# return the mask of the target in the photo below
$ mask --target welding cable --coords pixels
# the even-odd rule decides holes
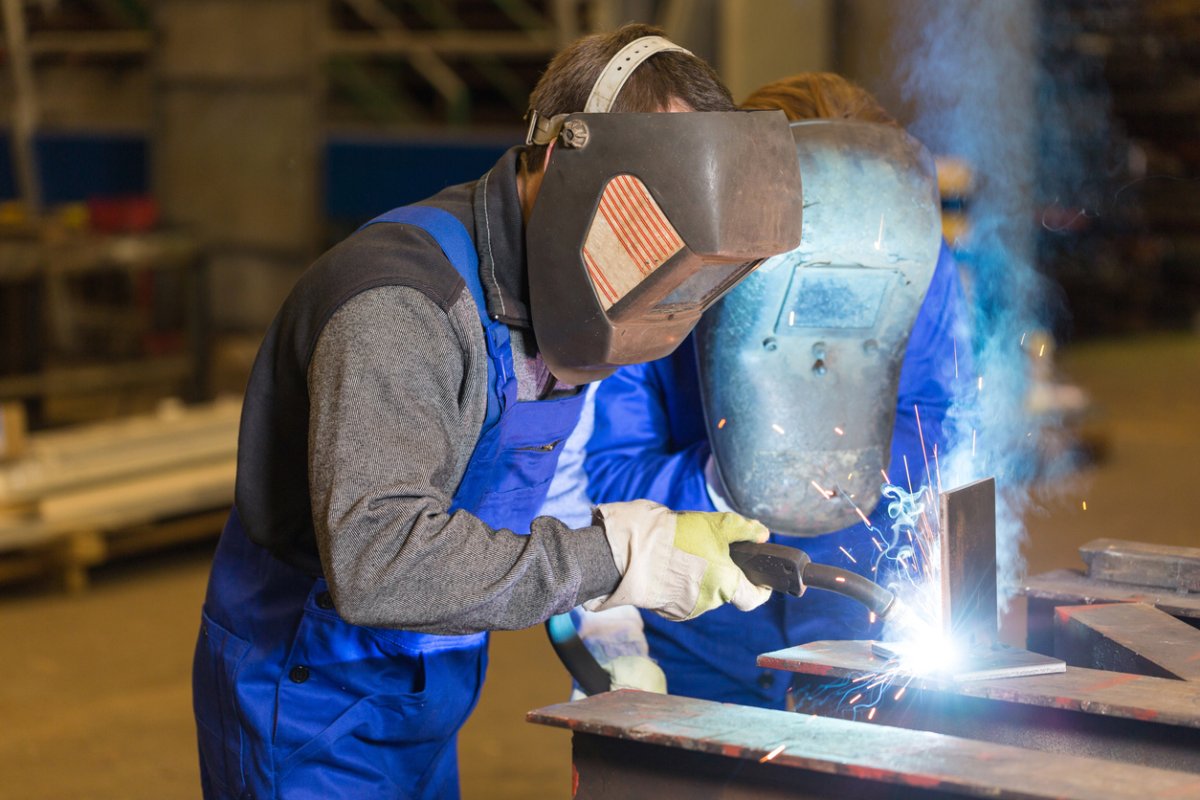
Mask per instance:
[[[804,568],[802,574],[803,583],[807,587],[831,591],[851,598],[859,602],[875,613],[881,619],[886,617],[893,608],[896,596],[884,587],[847,569],[809,562]]]
[[[545,624],[552,645],[560,660],[585,694],[590,696],[611,690],[611,677],[586,647],[580,638],[570,614],[565,613],[551,616]]]

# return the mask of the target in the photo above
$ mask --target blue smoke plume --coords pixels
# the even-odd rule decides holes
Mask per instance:
[[[1031,358],[1026,339],[1049,326],[1053,291],[1034,264],[1040,185],[1045,185],[1038,165],[1055,164],[1058,189],[1074,184],[1084,174],[1068,131],[1057,122],[1063,118],[1052,78],[1039,71],[1037,6],[1029,0],[982,1],[906,0],[896,5],[894,38],[899,86],[912,115],[907,127],[934,153],[962,158],[974,173],[974,187],[968,211],[970,235],[959,255],[970,308],[969,320],[975,374],[959,376],[959,395],[946,423],[952,446],[938,458],[943,490],[991,475],[997,480],[997,545],[999,597],[1002,608],[1015,591],[1024,569],[1021,546],[1024,536],[1022,517],[1028,505],[1030,481],[1047,471],[1049,454],[1041,447],[1044,432],[1058,420],[1028,411]]]

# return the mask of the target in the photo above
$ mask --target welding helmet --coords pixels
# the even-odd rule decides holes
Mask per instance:
[[[813,536],[847,527],[875,508],[888,464],[901,365],[908,339],[937,262],[941,240],[937,186],[932,158],[921,144],[897,127],[854,121],[815,120],[791,124],[794,147],[804,179],[804,214],[801,244],[795,250],[769,259],[707,313],[695,332],[703,405],[717,471],[731,507],[782,534]]]
[[[602,379],[622,365],[650,361],[670,354],[691,331],[704,311],[766,257],[793,249],[800,240],[801,203],[799,170],[786,118],[778,111],[651,113],[611,113],[607,111],[625,79],[650,53],[680,48],[659,37],[644,37],[628,45],[608,63],[583,111],[546,119],[533,114],[527,144],[554,143],[526,229],[532,322],[540,351],[551,372],[565,383],[580,384]]]

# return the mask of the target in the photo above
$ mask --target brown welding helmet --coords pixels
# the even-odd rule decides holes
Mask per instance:
[[[780,110],[664,113],[578,113],[564,116],[526,230],[532,319],[540,351],[553,374],[565,383],[580,384],[602,379],[622,365],[646,362],[669,355],[693,329],[704,311],[766,258],[795,248],[800,242],[802,201],[796,149],[785,117]]]

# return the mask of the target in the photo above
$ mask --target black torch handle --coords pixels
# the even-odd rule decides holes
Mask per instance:
[[[799,597],[809,587],[833,592],[855,599],[883,619],[893,608],[895,597],[889,590],[849,570],[813,563],[805,552],[796,548],[770,543],[761,544],[745,542],[730,544],[730,556],[753,583]]]

